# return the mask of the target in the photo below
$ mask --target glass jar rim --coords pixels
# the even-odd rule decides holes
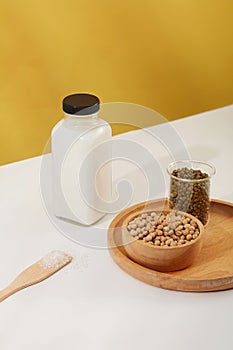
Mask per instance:
[[[213,164],[202,161],[187,159],[189,160],[177,160],[169,164],[167,168],[167,171],[170,177],[176,180],[177,180],[189,183],[196,183],[203,182],[210,179],[211,178],[215,175],[216,171],[216,169]],[[199,179],[186,179],[180,178],[171,174],[174,169],[173,167],[179,163],[187,164],[190,163],[197,164],[207,166],[211,171],[207,178]]]

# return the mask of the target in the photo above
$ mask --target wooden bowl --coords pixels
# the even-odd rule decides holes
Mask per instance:
[[[199,236],[194,240],[184,244],[185,245],[168,247],[166,246],[157,246],[149,244],[141,240],[136,239],[128,232],[127,227],[128,223],[138,216],[144,213],[149,213],[152,211],[137,211],[132,214],[130,214],[124,219],[122,227],[122,239],[126,253],[131,259],[141,265],[158,271],[165,272],[170,272],[180,270],[190,266],[197,257],[201,249],[202,243],[202,239],[204,231],[204,226],[198,219],[191,215],[183,212],[178,212],[186,217],[190,218],[196,222],[200,231]],[[167,210],[162,213],[167,214],[173,211],[172,210]]]

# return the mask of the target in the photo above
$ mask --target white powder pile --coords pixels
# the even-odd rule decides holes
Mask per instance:
[[[69,261],[69,256],[65,253],[61,251],[51,251],[51,252],[44,256],[39,262],[40,266],[41,266],[45,269],[53,268],[57,267],[63,263],[65,263]]]

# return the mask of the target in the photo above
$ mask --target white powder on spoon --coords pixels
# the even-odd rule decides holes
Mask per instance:
[[[69,255],[61,251],[51,251],[51,252],[44,256],[39,262],[40,266],[46,269],[58,267],[60,265],[69,261]]]

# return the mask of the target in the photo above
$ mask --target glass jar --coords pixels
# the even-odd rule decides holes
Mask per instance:
[[[54,213],[56,217],[84,225],[91,225],[103,217],[105,213],[102,208],[102,202],[108,202],[111,198],[111,186],[112,182],[111,167],[111,161],[104,168],[102,162],[111,160],[111,138],[112,133],[110,125],[104,120],[98,118],[98,112],[100,108],[100,102],[98,97],[90,94],[75,94],[64,97],[63,104],[64,118],[52,129],[52,135],[53,185],[53,203]]]
[[[176,161],[170,164],[167,169],[170,179],[169,207],[172,209],[186,212],[196,217],[205,225],[208,223],[208,217],[210,198],[210,180],[216,171],[213,165],[201,161],[187,160],[183,160],[181,161]]]

